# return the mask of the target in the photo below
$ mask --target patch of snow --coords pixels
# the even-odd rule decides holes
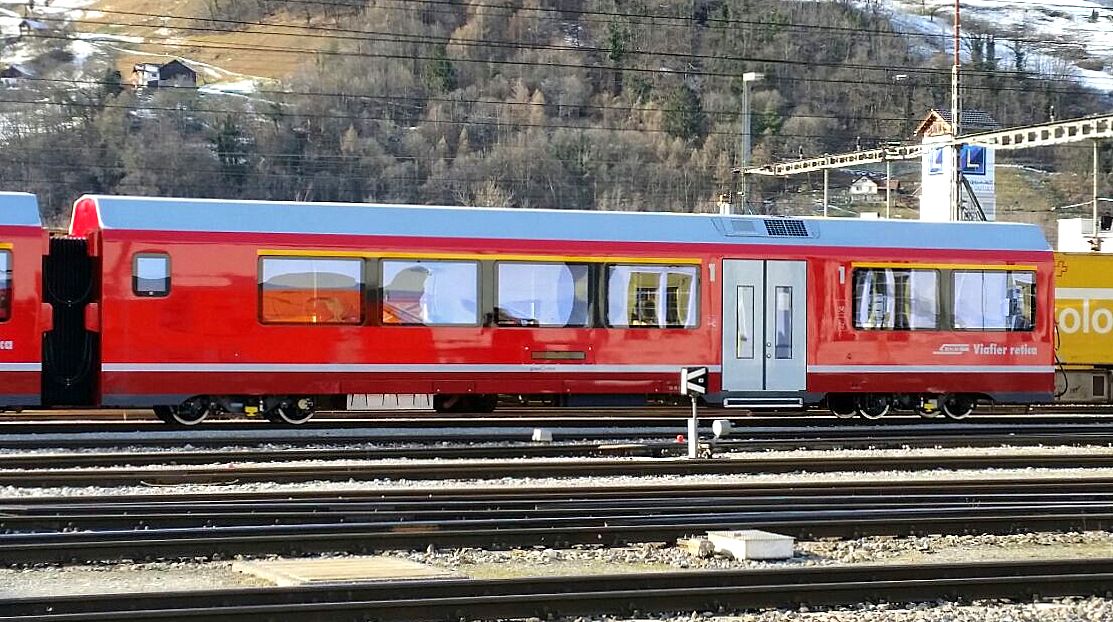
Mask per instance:
[[[1025,70],[1054,79],[1071,79],[1089,88],[1106,93],[1113,91],[1113,75],[1109,71],[1083,68],[1077,65],[1077,58],[1113,61],[1113,9],[1100,2],[1087,0],[963,0],[960,8],[963,19],[991,25],[996,36],[995,53],[1002,71],[1014,71],[1015,57],[1013,47],[1018,39],[1025,55]],[[881,0],[880,12],[886,14],[898,31],[916,34],[914,49],[925,54],[948,53],[952,46],[953,1],[948,0]],[[965,43],[961,52],[964,61],[970,60],[971,54]],[[858,0],[855,4],[866,11],[865,2]],[[1097,23],[1090,22],[1096,11]]]
[[[68,14],[76,12],[96,2],[96,0],[53,0],[49,6],[42,3],[36,3],[35,12],[46,14]],[[26,2],[18,2],[18,4],[26,4]]]
[[[130,43],[135,44],[143,43],[147,40],[143,37],[123,35],[119,35],[100,33],[85,33],[75,33],[74,38],[87,41],[106,41]]]
[[[254,93],[257,89],[257,84],[253,79],[226,82],[219,82],[207,84],[200,88],[199,91],[207,93],[218,94],[247,94]]]

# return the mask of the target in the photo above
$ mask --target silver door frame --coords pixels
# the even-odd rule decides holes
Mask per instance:
[[[724,392],[803,392],[806,388],[807,324],[807,279],[806,262],[793,260],[724,259],[722,271],[723,302],[722,321],[722,386]]]

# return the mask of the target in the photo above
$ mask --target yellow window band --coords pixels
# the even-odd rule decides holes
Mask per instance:
[[[851,267],[856,268],[914,269],[941,270],[964,270],[987,271],[1037,271],[1037,266],[1033,265],[967,264],[941,263],[909,263],[887,262],[852,262]]]
[[[610,263],[668,265],[700,265],[702,260],[695,258],[652,257],[611,257],[589,256],[457,253],[445,252],[378,252],[356,251],[304,250],[271,250],[263,249],[256,252],[260,256],[283,257],[325,257],[348,258],[437,260],[506,261],[541,262],[576,263]]]

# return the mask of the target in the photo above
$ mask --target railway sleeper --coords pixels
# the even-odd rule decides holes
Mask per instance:
[[[879,419],[895,410],[915,412],[924,418],[936,418],[943,417],[953,420],[964,419],[973,413],[980,400],[986,399],[984,395],[965,393],[933,394],[844,393],[834,393],[826,395],[826,406],[836,417],[843,418],[858,417],[869,420]]]

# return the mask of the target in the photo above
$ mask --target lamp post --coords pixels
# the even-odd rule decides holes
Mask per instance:
[[[747,212],[747,206],[749,195],[748,181],[746,172],[750,165],[750,159],[752,142],[751,135],[750,88],[750,84],[763,79],[765,75],[755,72],[745,72],[742,77],[743,84],[742,97],[742,138],[740,158],[740,190],[743,213]],[[730,204],[724,206],[723,210],[728,210],[733,203],[733,199]]]

